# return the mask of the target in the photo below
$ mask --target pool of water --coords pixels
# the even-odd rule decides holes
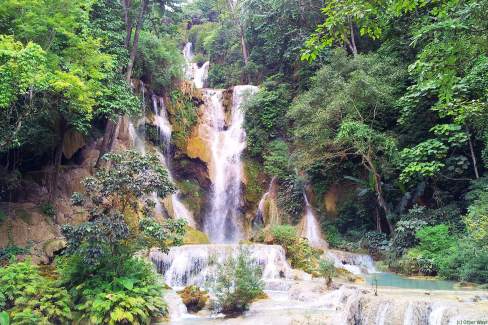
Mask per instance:
[[[427,279],[422,279],[408,278],[397,274],[384,272],[385,273],[375,273],[366,275],[365,278],[367,284],[374,286],[377,284],[379,286],[384,286],[402,288],[412,289],[435,290],[467,290],[463,288],[456,287],[456,282],[443,280]]]

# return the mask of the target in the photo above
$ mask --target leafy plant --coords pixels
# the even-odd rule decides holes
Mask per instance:
[[[214,308],[224,313],[240,313],[246,310],[251,302],[263,294],[263,289],[264,285],[261,279],[261,268],[250,260],[249,253],[242,249],[236,257],[229,256],[225,262],[218,269],[215,283],[213,287],[213,291],[216,297],[214,304]]]
[[[182,291],[178,292],[187,308],[191,312],[197,312],[204,308],[208,299],[208,295],[205,291],[194,285],[185,287]]]
[[[327,287],[331,287],[330,286],[332,282],[332,277],[336,274],[336,270],[334,264],[331,260],[327,259],[321,259],[319,260],[318,271],[319,275],[325,278],[326,280]]]
[[[284,247],[287,256],[290,260],[292,267],[299,268],[309,273],[315,272],[318,264],[320,252],[309,245],[307,240],[299,237],[296,232],[296,228],[290,225],[279,225],[274,227],[270,230],[273,236],[273,242]]]
[[[16,324],[38,324],[67,323],[72,319],[71,310],[71,299],[67,292],[64,288],[60,288],[53,280],[42,277],[39,273],[38,269],[29,262],[20,262],[18,263],[13,263],[0,270],[0,309],[7,310],[12,317],[12,322]]]

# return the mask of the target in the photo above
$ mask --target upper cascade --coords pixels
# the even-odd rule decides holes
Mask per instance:
[[[195,88],[203,88],[208,76],[209,62],[207,61],[202,65],[200,66],[196,63],[193,62],[194,54],[193,56],[192,45],[191,41],[185,44],[183,52],[186,64],[185,71],[185,77],[189,80],[193,81]]]
[[[232,88],[232,104],[228,113],[224,104],[224,90],[203,88],[203,98],[205,107],[200,128],[204,129],[205,144],[210,151],[210,159],[208,163],[209,175],[212,182],[212,190],[209,215],[205,218],[203,225],[204,230],[208,235],[210,240],[215,243],[237,243],[243,236],[241,221],[242,217],[241,209],[243,205],[241,186],[243,175],[243,165],[241,159],[241,155],[246,146],[246,135],[244,127],[244,116],[243,105],[248,98],[257,92],[258,87],[251,85],[239,85]],[[186,43],[183,52],[186,62],[186,76],[196,88],[201,88],[205,85],[209,66],[208,61],[200,67],[193,62],[192,43]]]
[[[328,244],[323,238],[320,230],[320,226],[314,212],[313,208],[308,200],[307,194],[305,192],[303,193],[305,204],[305,214],[302,221],[302,229],[301,236],[307,238],[311,246],[317,248],[327,248]]]

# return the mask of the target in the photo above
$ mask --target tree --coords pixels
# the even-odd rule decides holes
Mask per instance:
[[[213,288],[216,298],[216,305],[219,311],[226,313],[241,313],[248,309],[250,303],[263,294],[263,289],[264,285],[261,279],[261,275],[262,271],[259,266],[254,263],[249,256],[249,253],[242,249],[236,257],[229,256],[225,262],[218,270],[214,288]]]
[[[111,256],[119,256],[123,259],[130,256],[138,249],[156,244],[165,252],[170,245],[181,244],[184,232],[185,222],[180,219],[176,220],[167,220],[162,224],[157,223],[152,217],[152,212],[155,202],[150,199],[146,199],[141,206],[141,200],[155,191],[162,198],[173,192],[174,188],[168,177],[167,171],[161,166],[157,157],[152,155],[142,156],[134,151],[126,151],[121,153],[110,153],[104,157],[111,162],[111,169],[100,169],[94,177],[87,177],[83,182],[85,190],[84,195],[75,192],[72,199],[74,206],[81,206],[88,215],[88,221],[77,226],[67,225],[63,226],[63,233],[68,240],[68,253],[79,255],[94,269],[103,265],[104,261]],[[112,265],[113,269],[118,270],[117,265]]]

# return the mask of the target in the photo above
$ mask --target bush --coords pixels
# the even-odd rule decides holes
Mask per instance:
[[[10,314],[14,323],[21,324],[64,324],[68,323],[72,320],[71,309],[71,300],[69,294],[65,289],[58,287],[54,281],[43,277],[39,274],[39,270],[29,262],[23,262],[19,263],[14,263],[4,268],[0,269],[0,309],[7,310]]]
[[[152,318],[167,314],[167,307],[162,297],[162,287],[158,282],[152,265],[136,258],[128,258],[121,263],[117,256],[111,257],[103,262],[95,274],[91,274],[90,268],[85,265],[82,258],[75,256],[58,258],[56,262],[60,273],[60,280],[69,288],[76,306],[76,310],[83,314],[82,319],[88,320],[94,324],[121,324],[134,323],[144,324],[149,322]]]
[[[459,240],[454,253],[447,257],[446,262],[439,271],[439,275],[445,278],[454,280],[481,283],[488,283],[488,250],[484,248],[481,248],[469,238],[464,238]]]
[[[19,255],[28,254],[29,252],[29,248],[16,246],[15,245],[11,245],[4,248],[0,249],[0,265],[4,263],[7,263],[11,258],[16,256]]]
[[[159,38],[158,36],[150,32],[143,31],[140,38],[138,54],[136,58],[134,76],[136,78],[143,79],[152,85],[153,89],[166,88],[170,88],[173,82],[181,77],[181,67],[184,61],[176,41],[168,37]]]
[[[417,231],[416,236],[419,241],[418,245],[408,251],[401,261],[400,264],[405,272],[410,273],[420,273],[428,275],[435,275],[440,270],[446,268],[449,264],[449,259],[456,251],[456,239],[449,233],[449,229],[447,225],[441,224],[436,226],[428,226]]]
[[[388,246],[389,242],[386,234],[379,232],[375,231],[371,231],[366,233],[361,241],[361,247],[368,249],[368,252],[370,255],[378,257],[388,250]]]
[[[249,252],[243,249],[239,253],[236,257],[230,256],[218,270],[215,284],[213,288],[216,298],[213,308],[226,314],[241,313],[247,309],[250,303],[263,294],[264,284],[261,279],[261,268],[257,265],[253,264],[249,257]]]
[[[197,312],[204,308],[208,299],[208,295],[207,292],[194,285],[192,285],[187,287],[183,290],[179,292],[183,302],[187,306],[188,311],[193,312]]]
[[[317,268],[320,252],[319,250],[315,249],[309,245],[307,240],[302,238],[298,237],[295,227],[288,225],[279,225],[272,228],[271,231],[273,238],[273,242],[284,247],[287,258],[289,258],[292,267],[301,269],[309,273],[315,273]]]
[[[264,168],[265,172],[269,175],[278,177],[278,179],[285,179],[290,172],[288,159],[289,155],[289,151],[287,143],[281,140],[275,140],[268,144],[267,149],[267,153],[264,157]]]
[[[332,277],[336,275],[336,269],[333,262],[328,259],[321,259],[319,262],[318,271],[319,275],[325,278],[326,279],[327,287],[331,286],[332,281]]]

